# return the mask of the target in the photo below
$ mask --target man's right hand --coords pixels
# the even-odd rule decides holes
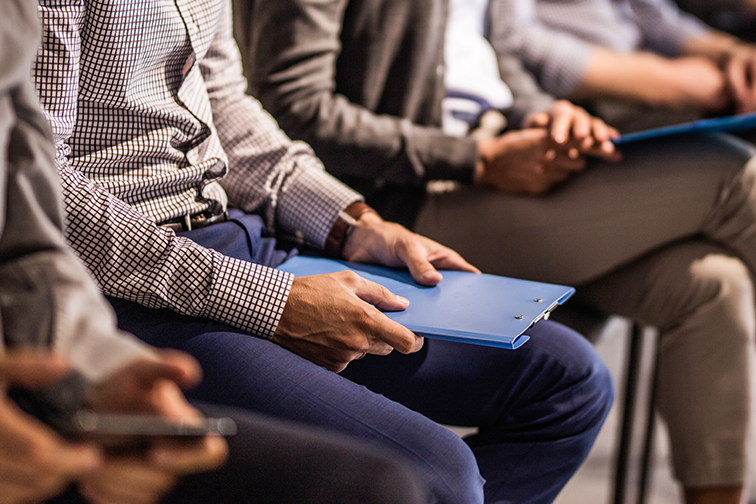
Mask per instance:
[[[0,397],[0,492],[0,503],[7,504],[39,502],[58,493],[71,481],[99,467],[102,463],[101,454],[94,446],[67,442],[45,425],[22,411],[3,393]],[[60,379],[70,368],[61,358],[39,353],[22,352],[17,354],[0,355],[0,381],[7,385],[29,388],[39,387]]]
[[[79,491],[93,504],[154,504],[173,487],[181,476],[212,470],[224,463],[228,451],[226,441],[218,436],[210,435],[203,438],[189,440],[155,439],[144,453],[118,455],[107,457],[101,467],[79,479]],[[162,350],[155,352],[153,356],[138,359],[113,372],[90,391],[89,405],[95,412],[157,415],[167,418],[193,418],[202,415],[186,401],[180,388],[194,386],[202,377],[200,367],[190,356],[174,351]]]
[[[586,161],[577,148],[573,148],[569,145],[559,145],[551,139],[549,131],[544,128],[529,128],[523,130],[508,132],[497,138],[478,141],[480,159],[476,171],[475,183],[492,186],[508,193],[539,194],[547,191],[556,184],[565,180],[585,167]]]
[[[708,58],[700,56],[689,56],[670,60],[663,60],[659,67],[660,72],[664,73],[670,85],[655,89],[662,99],[658,104],[676,108],[692,107],[700,110],[711,111],[718,111],[725,107],[729,101],[727,92],[726,77],[716,63]]]
[[[397,311],[406,309],[409,304],[407,300],[392,293],[383,286],[369,281],[350,271],[300,277],[295,278],[283,313],[272,341],[315,363],[335,372],[340,372],[353,360],[358,359],[367,354],[386,355],[394,349],[406,354],[417,351],[423,346],[423,339],[387,317],[380,310]]]

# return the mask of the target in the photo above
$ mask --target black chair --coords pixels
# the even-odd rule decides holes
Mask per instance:
[[[654,333],[648,331],[638,323],[632,322],[630,326],[624,375],[621,383],[622,395],[618,400],[621,404],[620,430],[615,455],[613,490],[613,504],[625,504],[631,502],[633,495],[635,504],[645,504],[648,496],[648,485],[652,464],[653,442],[655,434],[655,394],[656,362],[658,339]],[[571,327],[584,335],[593,343],[597,342],[611,318],[591,308],[571,302],[555,311],[552,318]],[[637,436],[641,436],[642,442],[639,456],[635,456],[635,451]],[[639,432],[635,425],[640,411],[645,413]],[[648,389],[640,390],[643,383],[648,383]],[[639,402],[645,398],[644,404]]]

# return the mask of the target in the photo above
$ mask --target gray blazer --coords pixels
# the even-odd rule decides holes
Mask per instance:
[[[409,225],[422,201],[425,181],[443,179],[471,183],[478,154],[475,140],[446,136],[441,129],[441,104],[445,91],[443,81],[443,44],[447,12],[447,0],[235,0],[235,29],[250,86],[248,91],[258,98],[290,136],[309,142],[329,171],[358,190],[387,217]],[[553,99],[541,92],[516,59],[504,56],[500,58],[502,74],[515,95],[515,104],[509,112],[510,124],[519,125],[525,113],[547,108]]]
[[[52,347],[69,358],[74,367],[91,380],[96,380],[136,357],[147,354],[147,348],[131,336],[117,331],[112,311],[81,262],[67,246],[62,231],[64,223],[58,176],[55,168],[54,149],[49,127],[40,110],[30,76],[30,66],[36,51],[39,33],[36,3],[25,0],[4,0],[0,5],[0,37],[4,45],[0,57],[0,346],[13,347],[27,346]]]

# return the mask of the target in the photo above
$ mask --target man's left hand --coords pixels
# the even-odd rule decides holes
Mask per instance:
[[[431,286],[438,284],[443,278],[438,269],[460,270],[480,273],[480,271],[466,261],[456,252],[432,240],[412,232],[398,224],[384,221],[374,212],[366,212],[360,216],[346,242],[343,251],[344,257],[350,261],[381,264],[392,267],[407,267],[415,280],[422,285]]]

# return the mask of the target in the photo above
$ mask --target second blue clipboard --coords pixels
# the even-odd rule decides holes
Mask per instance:
[[[719,131],[728,132],[732,132],[752,129],[756,128],[756,113],[744,114],[699,120],[680,124],[646,130],[625,134],[613,140],[616,145],[626,144],[637,141],[678,134],[700,132],[714,132]]]
[[[360,264],[314,257],[296,256],[277,268],[299,276],[332,273],[344,270],[352,270],[367,279],[383,285],[396,294],[409,299],[411,305],[403,312],[386,312],[387,316],[419,335],[427,337],[511,349],[518,348],[530,338],[524,333],[533,325],[574,294],[574,289],[570,287],[492,275],[450,271],[443,271],[443,281],[435,287],[424,287],[416,283],[407,270],[397,270],[379,266]]]

